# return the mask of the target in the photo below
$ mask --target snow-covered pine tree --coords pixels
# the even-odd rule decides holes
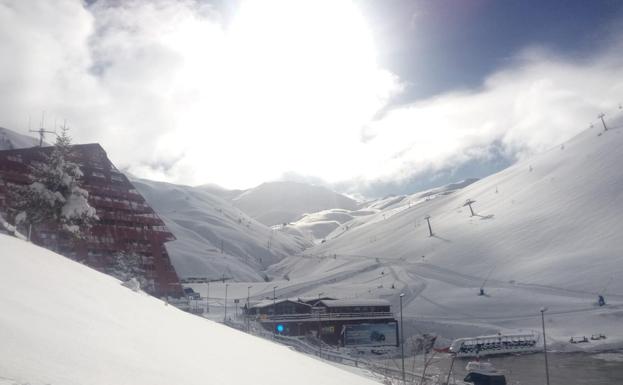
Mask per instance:
[[[133,253],[120,253],[115,255],[113,265],[108,270],[108,274],[124,282],[127,282],[133,279],[136,279],[140,285],[140,288],[146,291],[153,291],[154,287],[154,283],[153,279],[148,278],[142,262],[142,258],[140,255]]]
[[[68,134],[68,129],[63,127],[49,156],[45,156],[45,161],[32,164],[32,183],[28,185],[15,187],[12,192],[13,210],[17,213],[15,217],[16,225],[31,225],[35,227],[42,223],[53,223],[58,225],[61,230],[75,237],[80,237],[83,231],[89,228],[98,218],[95,210],[88,202],[88,192],[80,187],[80,179],[83,175],[78,165],[68,160],[71,152],[71,139]]]

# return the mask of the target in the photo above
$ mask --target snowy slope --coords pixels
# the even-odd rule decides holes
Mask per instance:
[[[182,277],[203,276],[217,278],[223,275],[239,280],[253,281],[262,280],[259,272],[287,256],[298,253],[311,244],[301,237],[295,237],[270,228],[252,219],[227,201],[203,188],[176,185],[139,179],[133,179],[133,184],[164,221],[178,240],[165,244],[177,273]]]
[[[215,185],[208,185],[196,187],[181,186],[145,180],[132,180],[134,184],[166,223],[174,234],[177,240],[166,245],[179,277],[204,276],[216,278],[224,275],[240,280],[254,281],[263,279],[259,272],[288,255],[295,254],[312,244],[301,235],[287,234],[272,230],[242,213],[226,200],[240,193],[240,191],[223,189]],[[0,127],[0,149],[30,147],[38,144],[38,140]]]
[[[283,346],[238,332],[225,326],[185,313],[154,298],[125,288],[117,280],[39,247],[5,235],[0,235],[0,378],[7,383],[27,383],[33,385],[122,385],[221,384],[234,385],[259,384],[273,385],[286,384],[317,385],[373,384],[369,380],[292,351]]]
[[[319,243],[329,238],[337,237],[346,231],[359,225],[371,222],[376,218],[382,218],[396,211],[400,211],[422,200],[435,195],[448,194],[474,183],[478,179],[469,179],[411,195],[404,195],[392,196],[367,202],[361,210],[332,209],[306,214],[299,220],[284,227],[283,230],[299,233],[315,243]]]
[[[355,210],[358,206],[356,201],[323,187],[294,182],[269,182],[244,192],[231,200],[234,205],[260,222],[270,226],[296,221],[306,213],[311,213],[329,209],[340,209]]]
[[[319,287],[309,288],[311,293],[320,290],[329,295],[360,296],[378,296],[390,299],[396,304],[400,291],[407,293],[405,312],[411,320],[483,325],[494,329],[538,327],[540,306],[549,306],[550,326],[562,342],[575,333],[585,335],[602,331],[623,339],[623,240],[621,233],[623,222],[623,118],[608,119],[612,129],[602,134],[597,125],[564,144],[454,192],[429,195],[420,200],[405,198],[391,202],[375,202],[367,209],[379,211],[343,224],[351,227],[346,231],[336,230],[327,236],[328,241],[306,251],[306,257],[291,257],[272,267],[271,271],[276,277],[286,274],[294,280],[305,278],[312,267],[316,277],[340,272],[340,278],[329,282],[318,279]],[[609,305],[603,308],[596,307],[598,293],[605,293]],[[476,216],[471,217],[468,208],[463,206],[467,199],[473,199]],[[430,215],[434,237],[429,237],[425,215]],[[486,297],[476,295],[488,276],[485,286]]]
[[[39,144],[39,140],[29,136],[23,135],[11,130],[4,128],[0,127],[0,150],[12,149],[19,148],[26,148],[36,146]]]

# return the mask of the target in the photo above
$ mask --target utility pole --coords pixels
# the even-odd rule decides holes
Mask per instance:
[[[471,199],[467,199],[463,207],[468,206],[470,210],[471,216],[473,217],[475,215],[472,207],[472,204],[477,202]]]
[[[247,333],[249,333],[250,329],[250,321],[249,317],[250,311],[250,289],[254,286],[248,286],[247,304],[246,313],[247,329]]]
[[[206,303],[206,313],[209,313],[209,293],[210,285],[209,287],[210,281],[208,280],[206,281],[207,285]]]
[[[601,113],[597,116],[600,120],[601,119],[604,129],[604,131],[607,131],[608,129],[606,125],[604,120],[605,114],[606,113]]]
[[[449,382],[453,367],[456,358],[456,354],[452,354],[452,358],[451,362],[450,367],[446,381],[446,385],[450,384],[449,383]]]
[[[402,293],[400,295],[400,339],[401,351],[402,371],[402,375],[403,385],[406,385],[405,369],[404,358],[404,340],[403,319],[403,298],[406,294]]]
[[[317,306],[318,320],[318,333],[319,353],[319,358],[322,358],[321,353],[322,355],[322,347],[321,330],[322,332],[321,325],[321,315],[320,308]],[[316,305],[320,302],[321,295],[325,293],[319,293],[318,296],[318,301]]]
[[[433,235],[433,234],[430,222],[430,217],[431,219],[430,215],[426,215],[424,219],[426,219],[428,225],[429,233],[429,237],[432,237]]]
[[[548,385],[550,384],[549,377],[548,358],[547,353],[546,336],[545,332],[544,313],[548,310],[546,307],[542,307],[540,310],[541,313],[542,323],[543,342],[544,348],[545,368],[546,370],[546,384]]]
[[[225,284],[225,311],[224,320],[226,323],[227,317],[227,298],[228,284]]]
[[[276,288],[278,288],[278,286],[274,286],[273,289],[273,320],[275,321],[273,324],[273,336],[275,336],[276,332]]]

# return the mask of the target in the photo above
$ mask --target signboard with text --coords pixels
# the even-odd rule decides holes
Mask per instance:
[[[344,346],[398,346],[398,331],[396,322],[391,322],[387,323],[365,324],[344,325]]]

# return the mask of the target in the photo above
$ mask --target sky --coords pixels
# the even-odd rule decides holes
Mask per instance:
[[[100,0],[85,2],[74,0],[0,0],[0,126],[23,133],[42,124],[52,130],[66,120],[75,143],[100,142],[115,165],[137,176],[189,185],[217,184],[227,188],[249,188],[266,181],[284,179],[321,183],[352,194],[377,196],[415,191],[469,177],[483,177],[523,158],[561,143],[596,122],[598,112],[614,113],[623,99],[623,2],[611,0],[580,1],[408,0],[252,0]]]

